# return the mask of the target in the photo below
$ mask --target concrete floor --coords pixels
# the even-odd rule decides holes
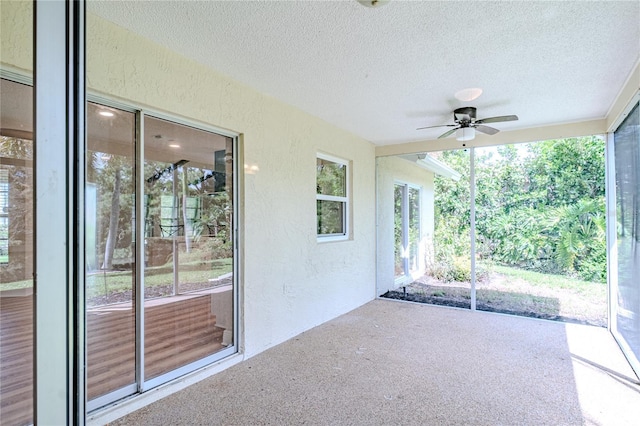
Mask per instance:
[[[324,424],[355,425],[365,424],[422,425],[640,425],[640,385],[608,331],[602,328],[386,300],[375,300],[359,308],[126,416],[112,423],[126,425],[243,425]]]

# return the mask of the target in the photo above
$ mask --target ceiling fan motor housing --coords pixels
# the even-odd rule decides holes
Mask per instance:
[[[467,127],[471,124],[476,120],[476,107],[462,107],[454,110],[454,122],[459,123],[463,127]]]

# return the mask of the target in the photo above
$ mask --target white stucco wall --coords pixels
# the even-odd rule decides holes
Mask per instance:
[[[87,16],[87,87],[90,92],[139,107],[148,108],[233,131],[242,134],[239,162],[260,168],[257,173],[243,176],[240,183],[241,245],[240,298],[245,356],[251,356],[315,326],[364,304],[375,297],[375,150],[371,143],[252,89],[184,57],[92,15]],[[342,242],[318,243],[316,239],[316,211],[315,188],[317,152],[323,152],[352,161],[352,239]],[[23,53],[30,50],[30,18],[24,18],[30,8],[16,6],[3,11],[1,64],[4,69],[29,70],[31,58]],[[12,34],[11,40],[5,39],[5,34]]]
[[[374,205],[375,201],[375,152],[372,144],[334,127],[301,111],[270,98],[151,42],[89,14],[87,33],[87,85],[92,90],[194,119],[243,134],[243,164],[258,165],[259,172],[245,175],[241,186],[242,236],[242,255],[241,288],[245,355],[250,356],[363,304],[374,297],[375,263]],[[343,242],[319,244],[316,239],[316,202],[315,198],[316,154],[319,150],[352,161],[353,211],[353,239]]]
[[[27,1],[0,1],[0,62],[3,70],[23,72],[29,76],[33,65],[33,6],[31,2]]]
[[[425,249],[434,233],[434,174],[404,159],[396,157],[378,157],[377,162],[377,242],[378,246],[377,255],[377,280],[376,293],[380,295],[397,287],[394,281],[394,188],[395,182],[410,184],[420,187],[421,219],[421,244],[419,257],[420,263],[420,269],[418,275],[424,274],[425,262]]]

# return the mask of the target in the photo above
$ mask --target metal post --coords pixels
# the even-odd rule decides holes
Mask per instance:
[[[143,392],[144,374],[144,311],[145,291],[144,282],[145,278],[146,256],[146,209],[145,200],[146,190],[144,174],[144,114],[139,111],[136,115],[135,165],[136,175],[135,208],[136,222],[137,226],[134,228],[136,233],[136,239],[135,284],[135,291],[133,303],[135,308],[136,350],[136,380],[139,392]]]
[[[178,195],[177,185],[178,173],[178,167],[176,166],[173,170],[172,180],[173,202],[172,210],[173,222],[172,228],[173,266],[173,278],[172,295],[177,295],[179,291],[179,261],[178,257],[179,249],[178,243],[179,223]]]
[[[85,5],[83,1],[36,1],[34,13],[34,122],[35,135],[34,174],[34,234],[35,344],[34,423],[39,424],[83,424],[85,416],[85,398],[84,359],[85,353],[84,322],[84,126],[85,118],[84,17]]]
[[[606,135],[605,154],[605,173],[606,225],[607,260],[608,304],[608,327],[610,331],[617,332],[618,276],[617,230],[616,193],[614,133],[609,133]]]
[[[471,265],[470,269],[471,273],[471,310],[476,311],[476,248],[475,215],[475,154],[474,147],[470,147],[470,152],[470,226],[471,256]]]

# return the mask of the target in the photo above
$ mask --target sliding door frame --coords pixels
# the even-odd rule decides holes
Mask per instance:
[[[34,8],[34,204],[34,288],[35,292],[34,327],[34,424],[84,424],[85,415],[84,264],[84,159],[85,125],[85,1],[34,1]]]
[[[239,352],[238,336],[239,324],[238,302],[239,284],[239,243],[238,239],[239,205],[239,135],[219,128],[178,116],[159,112],[130,103],[114,100],[101,95],[89,94],[86,101],[129,112],[135,113],[135,161],[135,222],[136,226],[135,241],[135,292],[137,296],[133,302],[135,308],[136,382],[93,399],[87,403],[87,412],[93,412],[121,399],[143,393],[149,390],[190,373]],[[144,281],[145,277],[144,266],[145,216],[144,195],[145,187],[144,164],[144,138],[145,134],[144,125],[145,117],[155,118],[190,127],[200,130],[231,138],[233,145],[233,225],[232,233],[233,243],[233,309],[234,315],[233,340],[234,344],[220,351],[149,380],[145,380],[144,337]]]

